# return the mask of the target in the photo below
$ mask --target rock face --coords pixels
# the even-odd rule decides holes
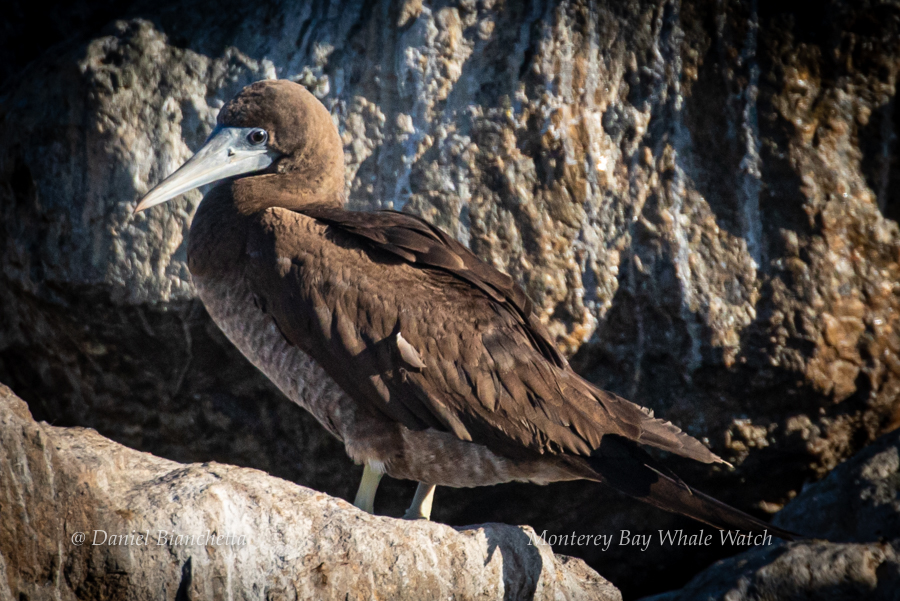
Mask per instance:
[[[732,601],[823,599],[835,601],[866,599],[890,601],[896,599],[900,588],[900,430],[884,436],[853,458],[832,471],[825,479],[808,487],[779,513],[774,521],[778,525],[822,540],[804,541],[759,548],[718,563],[695,577],[684,589],[650,598],[644,601],[691,601],[697,599]]]
[[[133,219],[134,202],[203,142],[222,103],[244,84],[273,75],[302,82],[328,105],[344,138],[350,206],[357,208],[395,207],[414,212],[451,231],[487,260],[522,281],[561,347],[586,377],[671,419],[738,466],[734,472],[674,463],[687,481],[747,510],[769,513],[877,436],[900,424],[900,241],[896,82],[900,61],[900,8],[897,2],[828,2],[815,11],[795,10],[791,3],[698,0],[646,2],[536,1],[260,3],[197,0],[127,4],[122,20],[55,47],[4,88],[0,140],[0,376],[27,400],[37,416],[58,424],[91,426],[122,443],[181,461],[217,460],[250,465],[339,496],[350,496],[357,477],[337,444],[248,366],[213,327],[192,294],[183,245],[199,192]],[[448,522],[512,521],[555,532],[674,527],[683,523],[580,483],[544,488],[510,486],[484,491],[439,491],[436,518]],[[724,551],[682,555],[570,548],[634,593],[670,588]],[[383,491],[378,509],[398,515],[412,488],[398,484]]]
[[[617,590],[578,559],[554,556],[549,547],[530,545],[534,533],[527,528],[491,524],[459,530],[433,523],[405,521],[368,515],[343,502],[250,469],[217,464],[180,464],[122,447],[90,430],[57,428],[33,422],[25,404],[0,384],[0,519],[0,599],[225,599],[356,599],[389,598],[428,599],[553,599],[622,601]]]

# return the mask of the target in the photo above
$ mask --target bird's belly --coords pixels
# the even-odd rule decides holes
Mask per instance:
[[[253,294],[244,277],[234,276],[214,279],[193,277],[201,299],[213,320],[231,342],[290,399],[308,411],[330,432],[344,442],[348,455],[357,462],[368,464],[394,477],[453,487],[470,487],[491,485],[512,481],[528,481],[541,483],[578,478],[561,467],[554,457],[537,455],[533,458],[513,460],[497,454],[485,446],[460,440],[452,434],[431,429],[413,431],[383,416],[374,414],[352,400],[310,356],[286,341],[272,318],[257,307]]]
[[[329,431],[343,441],[347,440],[348,431],[359,419],[358,408],[318,364],[308,355],[285,340],[272,318],[257,307],[254,297],[244,278],[234,277],[215,280],[194,277],[194,282],[203,303],[215,323],[248,360],[261,371],[290,399],[311,413]]]
[[[516,481],[540,484],[583,478],[584,476],[571,471],[558,456],[536,453],[512,459],[496,453],[486,446],[461,440],[451,433],[429,429],[418,431],[402,428],[401,435],[404,452],[401,459],[386,472],[401,478],[458,488],[484,486]]]

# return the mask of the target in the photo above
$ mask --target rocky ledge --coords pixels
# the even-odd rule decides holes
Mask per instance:
[[[433,522],[411,522],[366,514],[345,502],[254,470],[213,463],[182,464],[126,448],[84,428],[59,428],[34,421],[25,403],[0,384],[0,599],[93,599],[332,599],[408,598],[415,599],[571,599],[622,600],[617,589],[578,559],[554,555],[548,546],[533,546],[531,528],[491,524],[456,529]]]
[[[34,421],[25,403],[0,384],[0,599],[270,599],[327,598],[566,599],[622,600],[618,589],[578,559],[554,554],[548,545],[537,545],[532,528],[492,524],[455,528],[432,522],[411,522],[366,514],[345,502],[258,471],[215,463],[183,464],[124,447],[86,428],[60,428]],[[676,601],[698,599],[739,601],[823,598],[834,600],[895,599],[900,586],[900,432],[891,432],[805,490],[776,517],[776,524],[812,538],[791,543],[776,541],[714,564],[680,590],[653,597],[651,601]]]

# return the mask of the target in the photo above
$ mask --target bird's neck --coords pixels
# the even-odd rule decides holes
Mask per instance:
[[[188,264],[190,272],[195,279],[226,273],[240,265],[245,251],[251,217],[240,212],[236,206],[231,183],[223,183],[210,190],[202,200],[192,220],[188,244]]]
[[[298,211],[313,208],[340,208],[344,207],[343,178],[339,182],[310,179],[303,180],[293,174],[273,174],[238,179],[220,184],[212,189],[203,199],[193,217],[188,245],[188,263],[191,274],[195,278],[228,273],[233,269],[240,268],[245,252],[248,233],[253,224],[258,222],[258,215],[269,208],[277,207]]]
[[[276,207],[301,211],[305,208],[325,206],[335,208],[343,207],[345,201],[342,169],[339,173],[318,174],[298,172],[268,174],[237,179],[231,183],[235,207],[241,214],[249,216],[269,208]]]

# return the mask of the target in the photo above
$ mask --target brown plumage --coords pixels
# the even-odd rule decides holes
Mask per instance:
[[[460,243],[416,216],[390,211],[363,213],[344,210],[342,143],[326,109],[301,86],[285,81],[265,81],[250,85],[220,111],[219,126],[232,137],[265,131],[268,165],[216,186],[203,200],[194,219],[189,240],[189,266],[200,295],[214,320],[252,362],[342,441],[351,457],[381,472],[433,485],[476,486],[516,480],[541,483],[584,478],[606,483],[631,496],[719,527],[767,528],[785,538],[791,535],[693,490],[655,463],[639,446],[647,445],[706,463],[722,461],[698,441],[631,402],[597,388],[577,375],[552,343],[525,293],[511,278],[478,259]],[[320,383],[332,378],[346,394],[326,394]],[[165,194],[155,189],[138,208],[160,203]],[[253,148],[240,141],[237,156]],[[257,148],[254,161],[265,163]]]

